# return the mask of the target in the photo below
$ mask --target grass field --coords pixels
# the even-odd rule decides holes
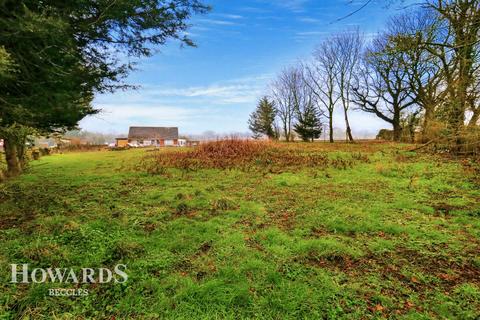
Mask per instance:
[[[145,150],[90,152],[48,156],[32,163],[26,174],[0,185],[0,264],[0,319],[244,319],[248,318],[269,319],[478,319],[480,315],[480,197],[478,164],[407,152],[410,146],[385,144],[330,145],[324,144],[295,144],[295,151],[309,153],[308,161],[299,166],[205,167],[174,168],[167,166],[152,170],[152,163],[173,151],[149,152]],[[47,290],[59,284],[11,284],[10,263],[27,263],[34,267],[111,267],[119,263],[127,264],[128,283],[89,284],[80,286],[89,290],[89,295],[82,297],[48,297]],[[311,155],[320,155],[324,165],[312,165]]]

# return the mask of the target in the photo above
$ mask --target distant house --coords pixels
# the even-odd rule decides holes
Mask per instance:
[[[118,138],[114,139],[116,140],[115,146],[117,147],[124,148],[122,147],[127,147],[129,142],[128,143],[128,138]]]
[[[158,147],[167,146],[179,146],[179,142],[178,127],[130,127],[128,137],[128,145],[136,147],[143,147],[154,146]],[[118,138],[117,141],[117,146],[125,144],[125,139]]]
[[[187,140],[186,142],[186,146],[189,147],[195,147],[199,145],[200,143],[200,141],[196,140]]]
[[[179,139],[178,140],[178,146],[183,147],[187,146],[188,141],[186,140],[188,139],[181,138]]]

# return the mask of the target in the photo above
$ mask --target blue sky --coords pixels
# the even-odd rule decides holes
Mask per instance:
[[[340,22],[334,22],[362,6],[368,0],[282,0],[210,0],[213,9],[208,15],[196,16],[191,20],[190,37],[197,43],[198,48],[181,47],[174,40],[165,46],[153,57],[139,61],[138,70],[133,72],[127,82],[141,87],[137,90],[97,96],[94,102],[95,107],[102,109],[102,113],[82,120],[79,127],[86,130],[107,133],[126,133],[130,125],[157,126],[178,126],[182,134],[197,134],[210,130],[220,133],[248,132],[248,115],[254,110],[258,98],[267,93],[269,84],[283,68],[309,57],[314,48],[330,34],[358,26],[367,38],[380,31],[388,17],[400,11],[398,6],[385,7],[386,0],[374,0],[360,12]],[[353,112],[351,116],[353,132],[359,136],[371,134],[388,125],[368,114]],[[337,114],[335,127],[343,128],[341,115]]]

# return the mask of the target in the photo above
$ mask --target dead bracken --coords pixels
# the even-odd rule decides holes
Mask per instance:
[[[266,169],[282,171],[308,167],[324,168],[329,167],[344,169],[350,168],[357,162],[368,162],[370,158],[365,154],[358,152],[348,156],[331,158],[324,149],[299,147],[295,145],[265,141],[259,141],[232,139],[226,139],[202,144],[197,148],[189,150],[179,150],[155,153],[147,155],[143,160],[141,167],[146,169],[151,174],[164,173],[166,168],[175,168],[187,170],[208,169],[234,169],[245,170]]]

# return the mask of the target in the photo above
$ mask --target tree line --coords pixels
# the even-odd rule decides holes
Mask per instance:
[[[183,45],[194,46],[194,42],[185,35],[189,19],[194,13],[206,13],[210,8],[197,0],[80,0],[73,1],[39,0],[0,0],[0,137],[4,142],[4,149],[9,175],[18,175],[26,165],[25,148],[26,139],[33,134],[46,134],[74,129],[82,118],[99,112],[90,104],[95,94],[129,88],[123,80],[134,67],[133,59],[149,56],[169,39],[178,39]]]
[[[479,136],[480,103],[479,52],[480,0],[425,0],[416,7],[391,18],[383,30],[368,42],[358,29],[346,31],[332,35],[318,45],[309,60],[284,69],[273,82],[269,93],[262,99],[248,122],[256,138],[263,135],[273,139],[282,138],[287,141],[291,141],[295,133],[307,142],[319,138],[322,128],[321,119],[327,121],[329,141],[333,142],[334,113],[338,108],[342,111],[347,141],[354,141],[348,113],[354,108],[372,114],[391,125],[393,141],[410,141],[417,140],[425,142],[441,139],[450,142],[452,150],[459,150],[466,140],[473,139],[477,144]]]

